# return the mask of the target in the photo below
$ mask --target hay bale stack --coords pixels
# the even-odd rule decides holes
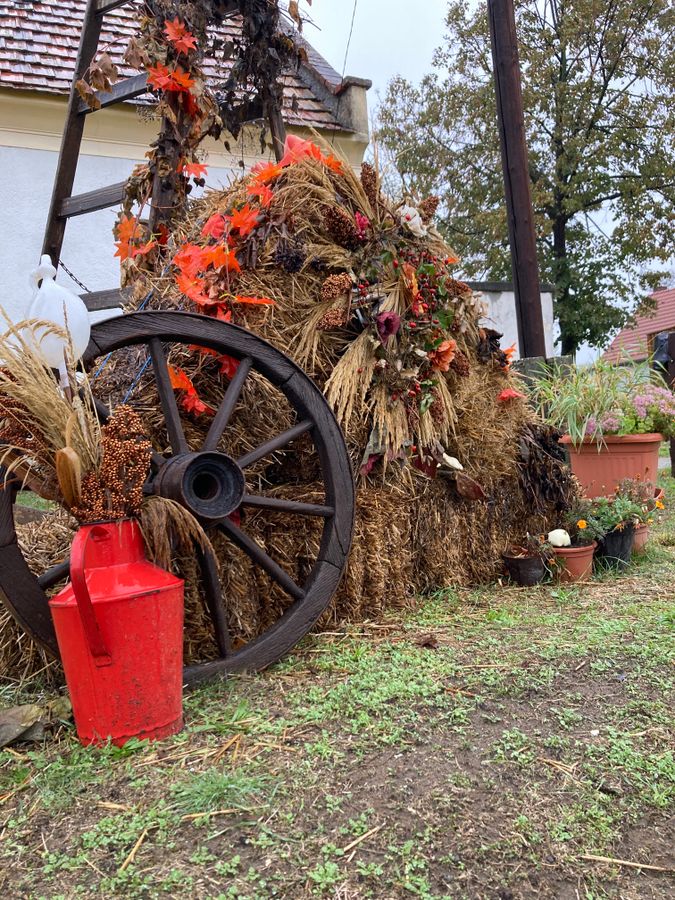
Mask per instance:
[[[296,141],[280,166],[271,165],[193,203],[162,248],[124,262],[124,279],[135,286],[133,309],[144,296],[146,308],[207,312],[252,330],[292,357],[320,385],[343,427],[357,482],[357,509],[353,547],[344,580],[321,624],[376,617],[386,609],[403,606],[420,592],[452,584],[476,584],[496,577],[505,545],[528,531],[541,532],[574,491],[550,438],[518,394],[521,387],[495,332],[481,326],[481,298],[453,277],[454,254],[428,220],[433,210],[432,198],[416,208],[389,202],[380,194],[377,172],[365,164],[359,177],[326,149]],[[234,640],[247,641],[275,621],[290,600],[271,579],[225,539],[214,538]],[[297,581],[302,581],[318,549],[319,521],[247,509],[243,527]],[[237,457],[294,423],[294,413],[280,393],[257,376],[251,376],[221,448]],[[305,437],[271,459],[260,460],[248,473],[268,495],[320,503],[323,496],[311,443]],[[173,351],[170,365],[190,378],[200,402],[216,408],[229,382],[228,362],[191,347]],[[216,654],[209,622],[196,589],[197,567],[193,558],[174,560],[176,570],[186,578],[186,656],[189,662]],[[115,405],[143,364],[136,349],[117,354],[97,378],[96,392]],[[130,401],[142,414],[156,448],[163,452],[168,442],[151,373],[144,372]],[[185,415],[186,437],[195,448],[208,430],[209,415],[194,409]]]

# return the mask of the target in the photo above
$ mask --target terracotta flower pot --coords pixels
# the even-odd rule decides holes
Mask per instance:
[[[624,569],[630,564],[633,547],[635,532],[633,525],[627,525],[621,530],[615,530],[609,533],[599,542],[597,558],[602,559],[610,566],[619,570]]]
[[[555,548],[556,557],[561,561],[562,566],[559,572],[559,581],[567,583],[587,580],[592,576],[593,556],[598,543],[594,542],[587,545]]]
[[[644,553],[649,537],[649,524],[643,523],[635,527],[634,533],[633,554],[639,554]]]
[[[559,440],[568,448],[571,470],[581,484],[586,496],[590,498],[613,494],[620,481],[628,479],[656,480],[658,473],[658,455],[663,436],[658,433],[649,433],[621,436],[607,435],[602,442],[584,438],[583,443],[575,447],[567,434]]]
[[[503,560],[510,578],[520,586],[533,586],[541,582],[544,577],[546,570],[542,559],[538,556],[531,556],[513,557],[504,555]]]

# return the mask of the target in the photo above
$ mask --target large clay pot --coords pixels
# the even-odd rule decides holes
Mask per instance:
[[[568,435],[562,436],[561,441],[568,449],[572,471],[581,484],[585,494],[589,498],[612,495],[621,480],[629,478],[655,481],[658,475],[658,455],[663,436],[658,433],[648,433],[622,436],[605,436],[602,443],[589,439],[584,439],[583,443],[575,447]]]
[[[598,547],[597,558],[604,561],[607,565],[620,570],[625,569],[630,564],[634,541],[635,531],[633,525],[627,525],[621,530],[615,530],[607,534],[599,543]]]
[[[640,554],[644,553],[649,537],[649,524],[643,523],[635,527],[633,549],[633,554]]]
[[[509,577],[520,586],[533,586],[541,582],[544,577],[546,569],[543,560],[538,556],[527,556],[517,557],[504,555],[503,558]]]
[[[555,548],[555,554],[563,565],[559,572],[559,580],[564,583],[586,581],[592,576],[593,558],[597,544],[594,540],[592,544],[580,546],[574,546]]]

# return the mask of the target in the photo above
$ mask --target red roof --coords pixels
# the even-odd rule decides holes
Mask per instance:
[[[658,291],[651,295],[652,299],[656,301],[656,308],[644,315],[637,316],[633,325],[622,329],[615,337],[607,350],[603,355],[603,359],[610,362],[618,362],[629,357],[636,361],[644,360],[652,351],[651,339],[654,335],[664,332],[675,331],[675,288]]]
[[[0,1],[0,87],[5,87],[65,94],[70,89],[86,4],[86,0],[15,0],[11,2]],[[310,86],[312,80],[321,85],[329,96],[339,94],[342,78],[297,32],[292,31],[293,40],[304,47],[308,56],[306,67],[311,78],[303,80],[303,69],[286,72],[284,79],[284,119],[291,125],[333,129],[343,127],[334,114]],[[128,39],[136,30],[135,11],[132,6],[122,6],[105,15],[100,47],[111,44],[107,49],[123,77],[139,74],[123,63],[122,58]],[[225,20],[219,28],[219,37],[230,38],[240,30],[240,19],[233,17]],[[222,81],[229,64],[207,60],[205,67],[207,75]]]

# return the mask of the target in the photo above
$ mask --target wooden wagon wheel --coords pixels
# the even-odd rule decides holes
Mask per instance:
[[[170,443],[170,454],[154,453],[147,488],[188,508],[206,528],[221,531],[295,601],[270,628],[239,649],[232,648],[216,561],[209,555],[200,555],[203,594],[215,629],[220,658],[191,666],[184,671],[188,684],[222,673],[260,669],[279,659],[305,635],[328,605],[345,567],[353,527],[354,489],[349,460],[342,433],[320,390],[294,362],[263,340],[247,330],[203,316],[186,313],[153,311],[129,314],[95,326],[83,362],[89,372],[102,357],[121,348],[146,345]],[[238,366],[213,417],[202,447],[195,451],[188,446],[169,375],[165,344],[198,345],[238,359]],[[67,560],[36,577],[30,572],[17,543],[13,517],[13,491],[0,491],[0,597],[21,626],[52,653],[58,653],[45,592],[69,574]],[[323,519],[319,553],[301,586],[229,517],[235,510],[247,507]],[[217,450],[250,372],[256,371],[283,394],[295,414],[297,424],[269,439],[236,460]],[[253,463],[283,448],[303,434],[309,434],[316,451],[325,491],[324,503],[313,504],[247,493],[245,472]],[[105,418],[106,408],[100,403],[99,412]]]

